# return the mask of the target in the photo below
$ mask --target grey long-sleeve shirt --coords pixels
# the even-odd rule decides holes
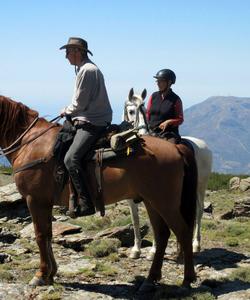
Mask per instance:
[[[73,95],[72,102],[69,106],[64,109],[65,114],[70,114],[73,120],[77,119],[89,122],[97,126],[104,126],[112,122],[112,111],[110,103],[108,97],[106,89],[103,75],[97,66],[91,61],[87,58],[81,65],[78,69]]]

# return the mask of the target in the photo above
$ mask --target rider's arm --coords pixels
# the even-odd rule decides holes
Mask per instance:
[[[147,120],[149,121],[150,119],[150,111],[152,104],[152,95],[151,95],[148,101],[146,113]]]
[[[175,127],[180,125],[182,124],[184,120],[183,111],[182,102],[180,98],[179,97],[176,101],[176,102],[174,106],[175,111],[175,115],[176,117],[172,119],[168,120],[168,124]]]

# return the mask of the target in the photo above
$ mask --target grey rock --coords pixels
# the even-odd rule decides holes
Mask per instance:
[[[3,283],[0,282],[0,299],[7,300],[11,300],[16,299],[20,300],[33,299],[28,296],[32,294],[32,292],[29,286],[22,283],[20,284],[10,284],[5,282]]]
[[[79,226],[68,223],[63,222],[59,222],[55,221],[57,222],[52,222],[52,225],[53,237],[60,236],[72,233],[78,233],[81,229],[81,227]],[[29,238],[34,239],[35,237],[34,229],[33,226],[33,222],[22,229],[20,232],[22,238]]]
[[[58,260],[59,263],[58,274],[62,274],[68,276],[76,274],[81,273],[82,269],[92,270],[96,267],[96,263],[91,261],[90,259],[76,257],[78,258],[74,259],[73,260],[73,256],[71,256],[67,258],[67,263],[65,263],[65,260]]]
[[[17,190],[15,183],[11,184],[9,184],[2,187],[0,187],[0,202],[1,206],[6,205],[8,205],[8,203],[13,202],[20,201],[24,201],[24,200],[20,194]]]
[[[89,244],[93,239],[94,238],[87,235],[83,232],[80,233],[71,235],[66,235],[63,237],[55,237],[54,240],[57,243],[67,248],[71,248],[77,251],[80,251],[84,249],[84,245]]]
[[[0,264],[1,264],[12,261],[12,259],[10,255],[9,254],[1,253],[0,254]]]
[[[248,190],[249,188],[250,190],[250,177],[243,179],[241,179],[239,187],[240,190],[244,192]]]
[[[204,204],[204,212],[212,214],[213,210],[213,207],[211,202],[207,201],[205,201]]]
[[[229,181],[229,190],[234,190],[239,188],[240,182],[240,178],[235,176],[236,177],[232,177]]]
[[[121,245],[127,247],[133,245],[134,240],[133,233],[133,228],[131,225],[127,225],[125,226],[121,226],[113,228],[109,228],[106,230],[99,232],[101,233],[96,234],[95,239],[104,238],[102,237],[109,238],[116,238],[120,240],[121,241]],[[148,225],[145,224],[140,230],[141,232],[141,236],[142,238],[147,234],[149,229]]]
[[[239,199],[234,203],[233,214],[236,217],[250,217],[250,197],[245,197],[240,199]]]
[[[10,231],[4,227],[2,229],[0,226],[0,242],[5,243],[12,243],[20,236],[17,233]]]

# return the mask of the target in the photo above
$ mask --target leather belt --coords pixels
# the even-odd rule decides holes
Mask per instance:
[[[73,123],[74,126],[80,126],[88,124],[89,124],[91,123],[81,120],[74,120]]]

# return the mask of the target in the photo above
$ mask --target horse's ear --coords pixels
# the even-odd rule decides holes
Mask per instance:
[[[147,90],[145,89],[144,89],[141,95],[142,99],[144,100],[145,99],[147,94]]]
[[[129,93],[128,99],[131,101],[134,94],[134,91],[132,87]]]

